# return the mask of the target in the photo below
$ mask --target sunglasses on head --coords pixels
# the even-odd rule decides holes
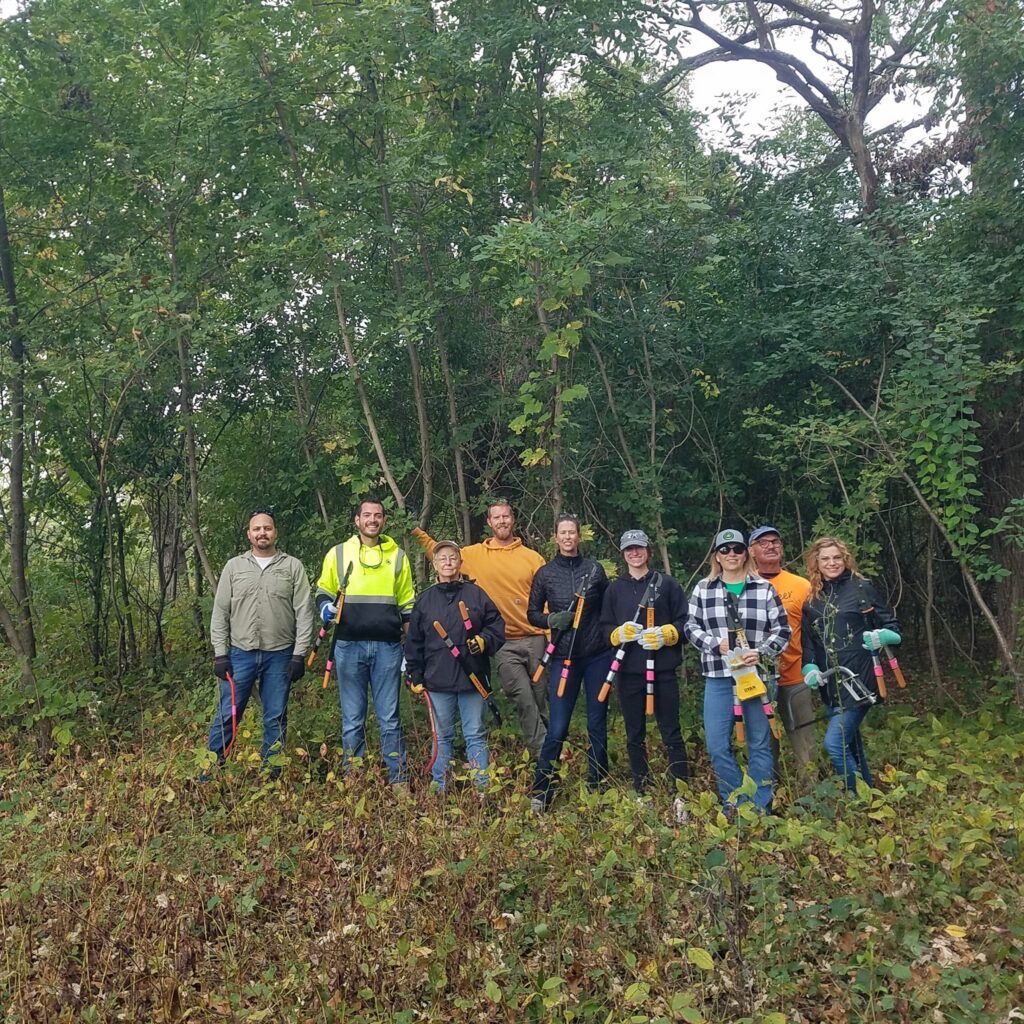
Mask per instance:
[[[742,554],[746,552],[746,547],[739,544],[726,544],[717,548],[716,551],[720,554]]]

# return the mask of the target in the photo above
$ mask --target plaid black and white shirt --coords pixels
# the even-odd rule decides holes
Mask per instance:
[[[702,671],[705,676],[730,676],[729,669],[719,649],[722,638],[730,637],[730,646],[735,646],[735,632],[730,636],[726,586],[720,577],[702,579],[696,586],[689,600],[688,616],[684,631],[689,642],[700,651]],[[777,593],[768,581],[758,576],[747,575],[743,592],[738,599],[739,620],[745,631],[748,645],[769,659],[776,659],[787,646],[791,631],[784,607]]]

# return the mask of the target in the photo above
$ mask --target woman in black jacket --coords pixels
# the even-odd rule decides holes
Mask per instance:
[[[838,672],[823,680],[823,671],[843,667],[855,673],[862,687],[868,692],[878,695],[874,654],[883,645],[898,645],[901,641],[899,624],[892,612],[884,606],[874,586],[858,571],[856,562],[848,547],[836,537],[823,537],[811,544],[804,557],[812,592],[803,610],[802,638],[805,682],[810,689],[818,688],[830,716],[823,744],[838,774],[844,778],[848,789],[855,790],[858,775],[870,786],[873,782],[867,761],[860,727],[871,705],[869,701],[859,700],[842,685]]]
[[[484,721],[485,701],[468,677],[471,670],[481,680],[486,679],[488,660],[505,642],[505,622],[486,593],[474,583],[461,578],[461,551],[453,541],[441,541],[436,544],[431,557],[439,582],[416,597],[405,647],[408,677],[415,683],[423,683],[436,738],[436,747],[431,765],[432,776],[439,789],[444,789],[454,743],[457,711],[460,718],[468,756],[477,785],[483,790],[487,786],[489,758]],[[435,626],[435,622],[441,625],[458,652],[458,658],[454,656]],[[460,601],[468,614],[464,617]]]
[[[555,646],[548,675],[550,717],[535,776],[531,806],[536,813],[544,813],[553,796],[554,777],[581,685],[585,688],[589,745],[588,754],[588,784],[595,789],[608,774],[607,727],[607,704],[597,700],[610,664],[612,652],[600,621],[601,602],[607,585],[606,575],[600,563],[579,554],[580,525],[577,517],[565,514],[558,517],[556,528],[557,556],[535,573],[528,603],[528,620],[534,626],[551,630]],[[579,597],[583,600],[582,613],[574,629]]]
[[[626,731],[627,750],[635,792],[643,795],[649,783],[649,766],[645,738],[649,701],[666,750],[669,772],[675,781],[688,779],[687,754],[680,727],[679,683],[675,674],[683,658],[680,643],[688,613],[687,597],[676,580],[650,568],[650,540],[644,531],[632,528],[621,535],[620,547],[625,563],[625,572],[607,586],[602,605],[602,625],[614,646],[625,649],[616,677],[616,687]],[[686,816],[682,796],[676,796],[673,808],[680,823]]]

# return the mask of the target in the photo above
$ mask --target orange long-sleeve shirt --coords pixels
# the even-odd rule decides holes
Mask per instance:
[[[790,641],[779,659],[779,684],[783,686],[795,685],[803,682],[802,671],[802,648],[801,639],[802,609],[810,595],[811,585],[806,579],[782,569],[777,575],[767,579],[779,595],[785,609],[791,629]]]
[[[507,640],[544,634],[527,621],[527,605],[534,573],[545,564],[545,559],[536,551],[525,546],[518,537],[506,546],[498,545],[492,538],[461,548],[463,562],[462,573],[476,582],[492,600],[504,619]],[[413,534],[429,556],[433,551],[436,541],[422,529],[414,528]]]

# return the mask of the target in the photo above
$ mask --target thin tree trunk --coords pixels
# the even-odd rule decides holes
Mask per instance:
[[[374,123],[374,140],[378,171],[382,180],[379,187],[381,206],[381,217],[387,240],[390,274],[396,298],[401,306],[405,297],[404,278],[395,240],[395,227],[391,207],[390,189],[387,180],[387,157],[386,140],[378,90],[373,72],[371,71],[362,77],[375,110]],[[410,364],[410,379],[417,420],[420,450],[420,464],[423,487],[420,516],[422,522],[428,522],[433,496],[433,464],[430,446],[429,419],[422,379],[422,370],[415,339],[406,329],[402,333]],[[404,508],[404,500],[399,504]]]
[[[313,412],[304,388],[304,378],[300,379],[301,375],[297,372],[295,376],[294,390],[296,405],[303,431],[301,444],[306,461],[311,471],[311,477],[314,481],[314,488],[318,509],[325,527],[330,527],[330,522],[324,498],[319,484],[315,482],[315,464],[310,436],[310,430],[312,426]]]
[[[194,419],[189,344],[187,335],[179,320],[175,325],[181,392],[181,409],[189,487],[189,524],[197,557],[211,590],[216,589],[217,577],[205,548],[200,525],[200,500],[199,473]],[[176,214],[171,214],[168,225],[168,239],[173,286],[177,288],[179,280],[179,272],[177,252],[177,227]]]
[[[540,188],[543,160],[544,139],[546,128],[546,101],[547,67],[541,43],[536,41],[534,49],[536,65],[534,77],[536,100],[536,111],[534,125],[534,141],[529,182],[529,198],[531,217],[536,220],[540,212]],[[560,426],[562,416],[561,377],[558,356],[554,355],[550,361],[554,389],[551,406],[549,437],[549,453],[551,465],[552,512],[555,521],[562,510],[564,501],[562,470]],[[540,263],[535,260],[532,265],[534,280],[534,305],[541,331],[542,342],[552,331],[544,304]]]
[[[10,500],[10,523],[8,535],[10,570],[10,589],[13,600],[13,610],[0,600],[0,619],[12,648],[21,657],[21,684],[26,693],[32,696],[37,713],[44,709],[34,673],[34,661],[37,651],[28,574],[27,521],[25,501],[25,387],[28,360],[23,336],[20,329],[14,268],[6,215],[4,189],[0,185],[0,274],[7,303],[12,372],[7,383],[10,397],[10,461],[8,485]],[[41,718],[35,734],[41,754],[49,748],[49,738]]]
[[[446,394],[449,428],[452,441],[455,471],[464,541],[468,543],[471,536],[471,524],[463,447],[458,438],[459,430],[458,409],[449,358],[443,311],[439,309],[434,318],[435,326],[434,339],[438,352]],[[436,282],[433,272],[433,264],[427,247],[421,237],[419,247],[427,281],[432,293],[436,293]],[[425,528],[428,521],[421,511],[420,528]]]
[[[346,361],[352,373],[364,418],[378,461],[390,491],[401,508],[405,508],[405,497],[399,488],[383,448],[364,382],[348,331],[346,309],[339,282],[332,278],[331,291]],[[274,87],[269,65],[264,54],[256,54],[258,68],[269,90],[283,144],[287,151],[297,187],[304,200],[314,206],[315,200],[301,165],[288,123],[286,109],[281,101],[273,97]],[[318,234],[322,241],[326,241],[323,232],[318,229]]]
[[[948,547],[955,551],[955,546],[940,518],[901,463],[885,437],[875,417],[860,402],[837,378],[829,378],[868,421],[877,436],[881,448],[890,462],[899,472],[916,500]],[[1016,703],[1024,710],[1024,677],[1017,666],[1012,649],[996,617],[983,596],[974,573],[969,566],[961,561],[960,568],[965,582],[979,610],[989,625],[1007,670],[1014,681]]]
[[[936,649],[933,622],[934,594],[934,559],[935,531],[934,524],[930,522],[929,535],[926,547],[926,586],[924,616],[924,624],[931,668],[932,679],[940,708],[944,707],[946,702],[946,693]]]

